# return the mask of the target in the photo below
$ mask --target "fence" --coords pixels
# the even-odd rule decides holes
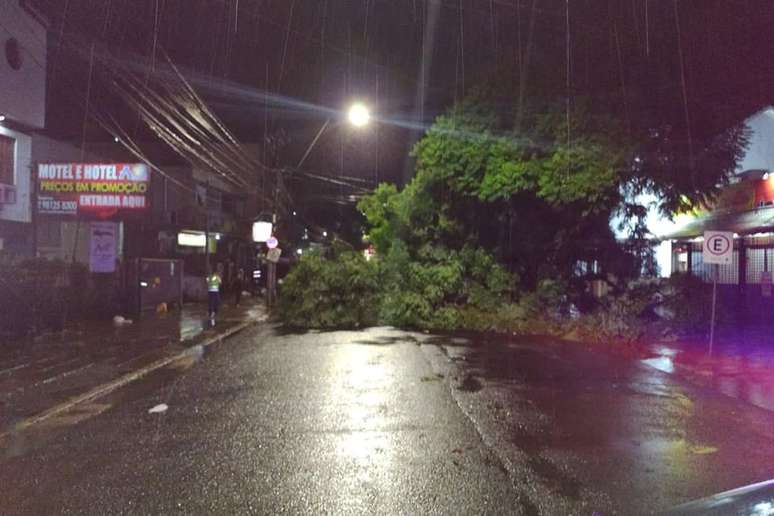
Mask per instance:
[[[765,272],[770,274],[774,269],[774,238],[770,235],[762,236],[747,236],[735,238],[731,265],[718,266],[718,292],[725,305],[733,307],[734,311],[749,321],[766,323],[774,321],[774,292],[762,280]],[[709,283],[713,280],[713,266],[703,263],[702,242],[698,241],[673,242],[672,257],[672,270],[678,272],[688,272]]]

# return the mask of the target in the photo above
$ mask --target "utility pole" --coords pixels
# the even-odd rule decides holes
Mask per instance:
[[[210,270],[209,249],[209,213],[208,206],[209,184],[209,179],[205,183],[204,207],[205,219],[205,274],[210,275],[212,271]]]
[[[270,308],[275,304],[277,295],[277,272],[276,263],[270,260],[267,260],[267,304]],[[276,202],[278,196],[279,186],[277,185],[275,189],[275,204],[274,208],[275,210],[272,216],[272,225],[274,231],[277,223]]]
[[[37,163],[33,162],[31,166],[30,175],[31,186],[30,190],[31,194],[30,199],[30,209],[32,232],[32,240],[31,244],[32,250],[32,257],[37,259],[38,247],[38,186]]]

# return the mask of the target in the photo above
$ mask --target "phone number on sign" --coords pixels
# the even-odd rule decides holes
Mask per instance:
[[[38,203],[38,208],[41,213],[56,213],[60,214],[65,213],[77,213],[78,206],[77,201],[64,201],[51,198],[39,198]]]

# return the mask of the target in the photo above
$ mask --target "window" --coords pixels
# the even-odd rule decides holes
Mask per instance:
[[[8,38],[5,43],[5,54],[6,60],[11,69],[15,70],[19,70],[22,65],[22,55],[19,43],[15,38]]]
[[[14,180],[15,147],[15,139],[2,135],[0,135],[0,184],[14,185]]]

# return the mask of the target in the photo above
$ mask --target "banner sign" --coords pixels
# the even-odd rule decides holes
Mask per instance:
[[[39,164],[38,169],[38,212],[42,214],[63,215],[93,215],[100,218],[112,217],[118,213],[141,212],[149,207],[148,191],[150,183],[150,172],[147,165],[123,163],[111,164],[66,163],[62,164]]]
[[[102,273],[111,273],[116,271],[116,258],[117,224],[112,222],[92,222],[90,225],[90,257],[89,264],[91,272]]]

